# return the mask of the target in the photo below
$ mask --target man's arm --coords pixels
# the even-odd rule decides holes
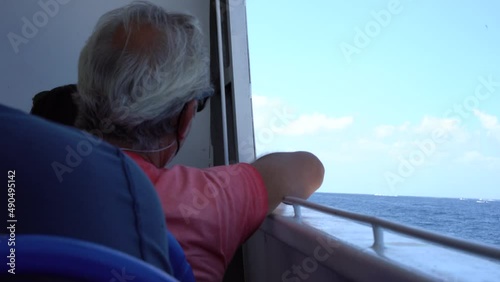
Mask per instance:
[[[323,182],[324,172],[324,168],[320,160],[313,154],[306,152],[294,152],[292,153],[275,153],[267,155],[255,161],[252,165],[256,168],[263,178],[268,194],[268,214],[271,214],[276,207],[280,204],[285,196],[291,196],[303,198],[307,198],[319,188]]]

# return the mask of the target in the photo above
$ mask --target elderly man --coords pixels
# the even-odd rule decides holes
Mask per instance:
[[[78,94],[73,96],[78,107],[77,127],[100,136],[107,141],[121,148],[140,166],[154,184],[163,207],[168,227],[180,242],[193,269],[197,281],[221,281],[227,266],[237,249],[279,204],[285,196],[309,197],[322,183],[324,172],[322,164],[315,156],[307,152],[275,153],[263,157],[250,164],[245,163],[202,169],[179,166],[168,169],[164,168],[174,157],[187,137],[196,112],[202,109],[205,100],[212,91],[209,74],[209,59],[203,44],[203,36],[196,19],[188,15],[167,12],[161,8],[144,2],[138,2],[107,13],[101,17],[94,31],[81,52],[78,70]]]

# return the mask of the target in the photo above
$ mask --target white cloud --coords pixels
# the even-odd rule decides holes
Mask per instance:
[[[481,123],[482,127],[488,131],[488,135],[491,136],[495,137],[496,139],[500,141],[500,123],[497,117],[492,115],[489,115],[483,112],[474,109],[474,113]]]
[[[274,98],[265,96],[257,95],[252,95],[252,102],[253,106],[259,108],[269,106],[273,107],[278,105],[282,105],[284,103],[278,98]]]
[[[372,131],[361,135],[352,135],[353,131],[349,131],[344,134],[328,135],[330,134],[317,135],[311,151],[324,150],[324,158],[337,163],[377,162],[379,166],[384,164],[395,166],[403,159],[405,160],[422,152],[425,153],[425,165],[437,165],[454,163],[471,164],[487,168],[500,167],[500,159],[490,156],[482,155],[483,150],[478,138],[485,129],[500,140],[500,122],[497,117],[478,111],[473,111],[484,129],[473,131],[469,131],[458,119],[429,116],[424,116],[420,121],[412,123],[408,122],[396,124],[383,124],[374,127]],[[354,125],[354,120],[352,116],[333,117],[323,113],[304,113],[300,114],[292,109],[286,102],[280,99],[254,95],[253,100],[256,141],[260,148],[273,151],[285,150],[284,145],[292,142],[294,147],[303,147],[299,137],[331,132],[340,132]]]
[[[486,156],[481,153],[477,151],[468,151],[458,158],[456,160],[458,163],[472,165],[484,165],[489,168],[492,169],[500,169],[500,158],[493,157],[489,156]]]
[[[372,159],[379,159],[378,163],[387,162],[398,162],[402,159],[407,159],[417,153],[423,152],[426,157],[426,165],[436,165],[443,162],[449,162],[461,154],[468,145],[470,138],[470,134],[453,119],[440,118],[429,116],[425,116],[417,123],[406,122],[394,125],[388,124],[381,125],[374,127],[371,135],[357,136],[355,140],[342,139],[342,143],[335,152],[337,161],[362,161]]]
[[[437,130],[440,130],[453,133],[459,129],[459,122],[457,119],[447,118],[441,118],[435,117],[425,116],[420,123],[415,129],[415,133],[427,134],[431,134]]]
[[[378,154],[389,160],[398,162],[402,159],[407,159],[416,155],[424,154],[425,158],[425,165],[437,165],[441,163],[449,163],[463,154],[464,151],[475,149],[473,141],[472,134],[455,119],[435,117],[433,116],[425,116],[417,123],[406,122],[398,125],[390,124],[381,125],[374,127],[371,138],[364,138],[360,140],[355,144],[359,150],[365,152],[366,158],[370,155]]]
[[[485,129],[492,130],[500,128],[500,125],[498,121],[498,118],[492,115],[489,115],[478,110],[474,110],[474,114],[478,117],[482,125]]]
[[[410,142],[394,150],[399,153],[404,152],[403,155],[408,155],[408,149],[417,150],[423,150],[426,143],[428,148],[435,148],[429,159],[439,160],[440,163],[450,163],[455,162],[464,165],[473,165],[490,169],[500,169],[500,158],[495,156],[485,155],[481,148],[482,145],[480,141],[481,130],[470,130],[466,127],[460,124],[458,120],[443,118],[438,118],[430,116],[425,116],[419,124],[410,129],[412,138]],[[497,117],[475,110],[474,113],[478,118],[482,125],[483,129],[488,130],[488,134],[494,136],[500,141],[500,123]],[[431,144],[425,141],[436,141],[432,138],[438,132],[444,133],[446,137],[446,143],[434,142]],[[404,141],[404,138],[399,139]]]
[[[299,114],[284,101],[280,99],[257,95],[252,95],[253,108],[254,126],[257,136],[259,132],[267,133],[271,132],[276,135],[308,135],[323,132],[344,129],[351,125],[354,121],[353,117],[331,117],[324,114],[315,113],[311,114]]]
[[[292,121],[285,126],[276,130],[278,134],[291,135],[303,135],[314,134],[320,132],[330,131],[337,130],[341,130],[346,128],[353,124],[354,121],[353,117],[338,117],[340,118],[329,117],[323,114],[313,113],[315,114],[308,114],[300,115],[297,119]]]
[[[380,138],[393,137],[400,138],[403,136],[409,136],[415,139],[417,136],[431,136],[438,131],[451,135],[458,136],[463,135],[464,131],[460,127],[459,121],[455,119],[434,117],[432,116],[424,116],[421,121],[417,124],[412,125],[410,122],[406,122],[400,125],[379,125],[374,128],[374,133],[375,137]]]
[[[261,130],[267,130],[272,127],[271,121],[277,118],[285,119],[282,121],[280,120],[281,124],[286,123],[293,119],[297,117],[294,110],[285,103],[285,102],[278,98],[276,98],[258,95],[252,95],[253,112],[254,126],[257,132]]]
[[[365,138],[361,138],[360,140],[359,138],[355,144],[359,149],[370,151],[385,151],[390,148],[390,145],[386,143],[377,140],[373,140]]]
[[[375,137],[382,139],[388,137],[392,136],[394,134],[402,132],[406,132],[409,128],[410,123],[409,122],[405,122],[404,124],[398,126],[390,125],[381,125],[374,128],[374,131]]]
[[[396,126],[386,125],[380,125],[382,126],[378,126],[374,129],[375,135],[378,138],[383,138],[391,136],[394,132],[396,128],[394,127]]]

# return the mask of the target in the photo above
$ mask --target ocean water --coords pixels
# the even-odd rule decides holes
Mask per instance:
[[[445,198],[412,197],[400,196],[383,196],[351,194],[315,193],[310,197],[310,201],[331,207],[374,216],[400,223],[421,228],[455,237],[493,245],[500,246],[500,200],[459,199]]]

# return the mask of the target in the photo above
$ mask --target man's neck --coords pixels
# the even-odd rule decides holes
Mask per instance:
[[[174,144],[174,145],[163,150],[155,152],[140,152],[133,150],[131,145],[115,140],[108,139],[106,141],[115,146],[116,146],[124,151],[133,153],[143,158],[143,159],[159,168],[164,168],[175,156],[177,149],[178,144],[174,141],[171,141],[167,144]]]

